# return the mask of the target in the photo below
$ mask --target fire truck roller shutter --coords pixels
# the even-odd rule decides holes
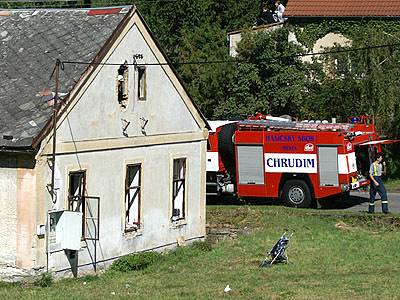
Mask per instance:
[[[287,206],[293,207],[306,208],[310,207],[312,202],[312,195],[309,187],[305,180],[298,179],[293,179],[285,182],[282,189],[282,196]]]
[[[235,132],[236,128],[236,123],[230,123],[232,124],[227,124],[222,127],[218,134],[218,149],[220,156],[222,162],[225,167],[232,177],[235,177],[233,176],[235,169],[235,160],[234,147],[233,136]]]
[[[318,166],[320,186],[335,186],[335,187],[339,186],[339,180],[338,176],[339,172],[338,167],[338,150],[336,146],[318,146]]]
[[[264,173],[263,150],[263,145],[238,145],[237,148],[238,174],[239,180],[239,184],[264,184]]]

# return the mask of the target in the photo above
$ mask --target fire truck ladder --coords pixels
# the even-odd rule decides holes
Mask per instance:
[[[239,128],[247,129],[254,128],[282,129],[288,130],[311,131],[340,131],[345,132],[350,131],[350,129],[354,127],[354,124],[340,123],[320,123],[298,122],[287,121],[265,120],[246,120],[238,122]]]

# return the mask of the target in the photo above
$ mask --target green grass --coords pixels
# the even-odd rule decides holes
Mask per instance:
[[[400,179],[389,179],[389,180],[385,182],[385,186],[388,192],[400,192]]]
[[[355,214],[350,212],[305,210],[266,206],[214,206],[208,208],[208,221],[211,225],[247,229],[237,239],[221,241],[211,248],[200,246],[180,248],[176,251],[168,254],[158,263],[154,264],[143,270],[124,273],[108,271],[98,276],[58,281],[48,288],[41,288],[26,284],[17,284],[11,285],[0,283],[0,298],[11,299],[200,299],[232,298],[237,299],[394,299],[400,295],[400,233],[400,217],[396,215],[392,216]],[[276,265],[269,269],[258,267],[265,254],[285,230],[294,233],[288,251],[290,263],[286,265]],[[228,283],[232,291],[226,294],[222,291]]]

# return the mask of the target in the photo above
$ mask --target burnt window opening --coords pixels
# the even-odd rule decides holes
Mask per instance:
[[[128,100],[128,68],[127,61],[125,61],[124,64],[119,67],[118,72],[117,80],[117,84],[118,102],[123,110],[127,108]]]
[[[125,231],[129,231],[138,230],[140,227],[140,221],[141,216],[140,212],[141,198],[141,164],[137,164],[135,165],[128,165],[126,168],[125,193]]]
[[[138,66],[140,67],[137,67],[138,75],[138,99],[143,101],[146,100],[147,87],[146,86],[146,68],[142,66]]]
[[[172,197],[172,215],[171,220],[176,221],[185,219],[185,199],[186,177],[186,158],[181,158],[179,159],[173,159],[173,178],[172,182],[173,186]]]
[[[85,171],[79,171],[75,172],[70,172],[69,175],[68,203],[68,211],[82,212],[82,237],[86,236],[85,235],[85,188],[86,180]]]

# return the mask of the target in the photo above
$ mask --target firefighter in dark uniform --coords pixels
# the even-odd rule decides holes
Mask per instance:
[[[378,153],[375,161],[371,164],[369,174],[371,181],[370,192],[369,213],[374,213],[375,207],[375,197],[377,192],[381,198],[382,208],[382,212],[386,214],[389,213],[388,206],[387,193],[384,185],[382,180],[382,176],[386,171],[386,165],[383,161],[383,153]]]

